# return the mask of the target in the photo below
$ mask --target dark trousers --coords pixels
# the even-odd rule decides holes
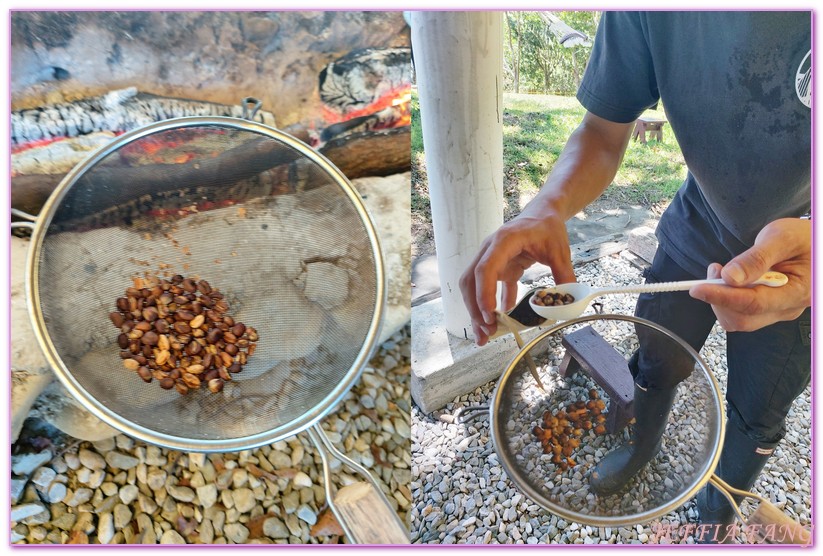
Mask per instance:
[[[764,446],[775,445],[785,434],[784,421],[792,403],[809,384],[811,371],[811,309],[807,309],[798,319],[774,324],[753,332],[727,332],[727,353],[728,375],[726,399],[728,419],[750,438]],[[635,315],[661,325],[680,337],[699,352],[717,320],[710,305],[690,297],[687,291],[639,295]],[[638,331],[641,348],[633,357],[630,366],[639,387],[655,389],[669,389],[688,377],[696,363],[684,350],[656,345],[653,337],[646,338]],[[689,275],[669,258],[662,249],[658,249],[652,265],[646,272],[646,282],[651,283],[706,278]]]

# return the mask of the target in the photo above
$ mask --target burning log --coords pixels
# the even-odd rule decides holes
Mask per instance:
[[[320,85],[320,95],[323,102],[342,113],[349,113],[354,110],[360,110],[387,96],[392,90],[408,89],[411,82],[411,51],[408,47],[380,49],[370,48],[353,51],[324,68],[319,75]]]
[[[116,183],[128,183],[130,199],[140,195],[154,196],[153,202],[165,203],[162,193],[170,193],[167,197],[180,197],[179,192],[196,189],[205,184],[237,184],[235,189],[220,187],[225,191],[208,191],[208,198],[229,200],[247,187],[244,181],[263,175],[275,184],[270,187],[270,194],[283,193],[302,188],[312,188],[312,174],[293,169],[301,157],[296,151],[284,148],[278,143],[264,138],[248,142],[211,158],[198,157],[194,160],[181,163],[160,163],[129,167],[96,167],[94,172],[85,174],[83,182],[96,192],[108,191],[110,195],[78,198],[75,203],[82,214],[100,213],[101,219],[89,226],[104,225],[107,211],[123,209],[118,206],[117,189],[110,186]],[[338,137],[325,144],[319,152],[328,158],[350,179],[368,176],[385,176],[410,170],[410,128],[405,126],[374,132],[361,132]],[[13,207],[36,215],[62,178],[62,174],[18,175],[12,178],[11,203]],[[306,129],[289,129],[292,135],[306,136]]]
[[[369,133],[357,133],[333,139],[321,148],[320,152],[328,158],[350,179],[368,176],[386,176],[410,170],[411,135],[410,127],[406,126]]]
[[[101,96],[72,102],[49,105],[39,108],[16,111],[11,114],[11,139],[13,148],[33,143],[79,136],[103,131],[120,133],[165,119],[187,116],[219,116],[242,117],[244,108],[240,105],[230,106],[207,102],[162,97],[138,92],[135,87],[113,91]],[[275,121],[272,113],[260,111],[257,120],[274,127]]]

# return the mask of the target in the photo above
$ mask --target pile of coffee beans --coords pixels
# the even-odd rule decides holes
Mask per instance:
[[[605,423],[606,419],[605,402],[600,398],[596,389],[590,389],[588,401],[577,401],[554,413],[547,411],[542,416],[542,427],[536,425],[532,432],[541,443],[544,454],[552,454],[552,461],[557,467],[557,471],[561,472],[578,464],[573,458],[575,451],[580,445],[580,438],[587,434],[602,435],[606,433]]]
[[[137,373],[146,384],[156,380],[163,389],[176,389],[182,396],[203,386],[213,393],[219,393],[233,374],[239,373],[255,351],[258,335],[255,329],[233,319],[229,314],[229,306],[222,293],[205,281],[176,275],[171,278],[135,278],[133,287],[126,288],[125,295],[116,299],[117,310],[109,314],[110,321],[121,331],[116,340],[121,350],[120,355],[126,368]]]
[[[540,290],[534,294],[533,300],[535,305],[544,306],[567,305],[574,302],[575,298],[570,294],[562,294],[557,292],[553,292],[543,289],[545,290]]]

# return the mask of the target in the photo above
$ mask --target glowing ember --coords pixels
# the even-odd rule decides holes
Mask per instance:
[[[398,120],[392,123],[393,125],[384,127],[398,127],[410,124],[410,109],[408,108],[411,98],[411,91],[410,84],[402,87],[396,88],[391,90],[375,101],[363,108],[342,113],[327,106],[323,106],[323,119],[329,124],[337,123],[360,117],[378,113],[388,109],[392,109],[396,110],[400,107],[398,114],[400,116]]]

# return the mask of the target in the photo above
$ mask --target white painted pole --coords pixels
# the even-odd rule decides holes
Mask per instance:
[[[431,12],[411,11],[412,45],[419,92],[422,128],[445,325],[449,333],[460,338],[473,338],[470,320],[459,289],[459,278],[478,251],[482,240],[503,224],[502,72],[502,12]]]

